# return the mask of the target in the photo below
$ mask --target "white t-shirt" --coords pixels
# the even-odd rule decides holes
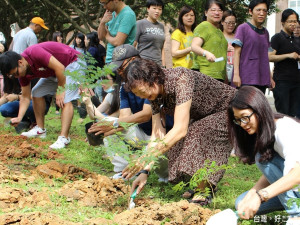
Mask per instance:
[[[297,122],[291,118],[287,117],[283,117],[283,118],[277,120],[276,123],[275,138],[274,149],[281,157],[285,159],[283,175],[285,175],[289,173],[291,169],[295,166],[296,162],[300,163],[300,123]]]
[[[104,101],[107,101],[111,106],[113,98],[113,94],[111,93],[109,93],[105,96]]]

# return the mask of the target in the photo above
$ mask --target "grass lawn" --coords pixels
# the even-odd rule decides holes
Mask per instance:
[[[87,118],[81,123],[78,122],[79,117],[77,112],[75,112],[70,132],[71,142],[69,146],[65,149],[57,151],[64,155],[64,159],[57,159],[58,162],[66,164],[72,164],[78,167],[84,168],[102,175],[111,176],[113,173],[111,163],[106,159],[102,158],[104,152],[102,148],[89,146],[85,141],[85,129],[84,124],[91,121]],[[218,190],[214,199],[216,209],[225,209],[230,208],[234,210],[234,204],[236,197],[245,191],[251,188],[261,175],[255,165],[244,165],[239,162],[237,158],[230,157],[229,163],[232,168],[227,170],[224,177],[218,185]],[[51,199],[55,203],[56,207],[49,208],[45,207],[41,207],[20,209],[18,212],[28,212],[39,211],[51,213],[58,215],[63,219],[69,220],[75,222],[81,222],[88,218],[101,217],[112,219],[115,213],[104,212],[97,208],[79,206],[75,203],[69,203],[65,198],[58,195],[55,190],[63,186],[65,183],[63,179],[55,179],[51,185],[53,192]],[[181,193],[176,193],[171,188],[175,185],[159,183],[157,175],[151,173],[146,186],[142,194],[143,197],[150,198],[162,203],[166,203],[181,200]],[[47,136],[44,141],[45,142],[44,149],[48,149],[49,145],[55,142],[60,131],[60,117],[55,114],[55,108],[51,107],[45,121],[46,122]],[[285,224],[280,222],[274,222],[276,215],[284,216],[287,215],[283,212],[268,214],[268,223],[263,222],[266,217],[257,217],[256,220],[240,221],[240,224]],[[33,183],[28,185],[5,183],[1,184],[1,187],[17,187],[25,189],[35,188],[40,189],[50,186],[42,178],[37,180]],[[26,161],[33,166],[47,163],[49,160],[42,157],[38,160],[33,160],[27,157]],[[9,133],[12,135],[17,135],[12,127],[0,126],[2,133]],[[125,198],[116,202],[116,204],[128,204]],[[213,208],[214,204],[210,204],[209,208]],[[0,117],[1,125],[4,118]],[[24,173],[27,171],[24,167]]]

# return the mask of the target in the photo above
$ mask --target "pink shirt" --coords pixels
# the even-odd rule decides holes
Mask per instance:
[[[25,86],[29,85],[31,80],[35,78],[45,78],[53,76],[54,77],[56,76],[54,71],[48,68],[49,62],[51,56],[55,57],[56,59],[66,67],[73,62],[77,60],[78,56],[80,53],[74,49],[64,44],[56,42],[44,42],[39,44],[33,45],[28,48],[20,55],[25,58],[28,63],[29,63],[31,72],[23,77],[20,77],[19,80],[21,86]]]

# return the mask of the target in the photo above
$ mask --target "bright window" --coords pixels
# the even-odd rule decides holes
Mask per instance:
[[[300,0],[289,0],[288,3],[288,8],[290,8],[294,10],[299,14],[300,12]]]

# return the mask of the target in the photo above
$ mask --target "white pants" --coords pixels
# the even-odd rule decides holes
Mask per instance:
[[[115,150],[114,151],[108,151],[114,153],[114,155],[112,155],[108,154],[112,157],[111,161],[114,166],[114,172],[120,172],[128,165],[128,161],[122,157],[118,156],[118,152],[116,150],[119,149],[119,151],[125,150],[126,149],[130,146],[139,149],[141,149],[148,144],[149,141],[151,136],[147,135],[138,125],[133,125],[125,132],[123,132],[123,135],[117,135],[115,134],[107,137],[103,139],[104,145],[106,149],[106,150],[111,149]]]

